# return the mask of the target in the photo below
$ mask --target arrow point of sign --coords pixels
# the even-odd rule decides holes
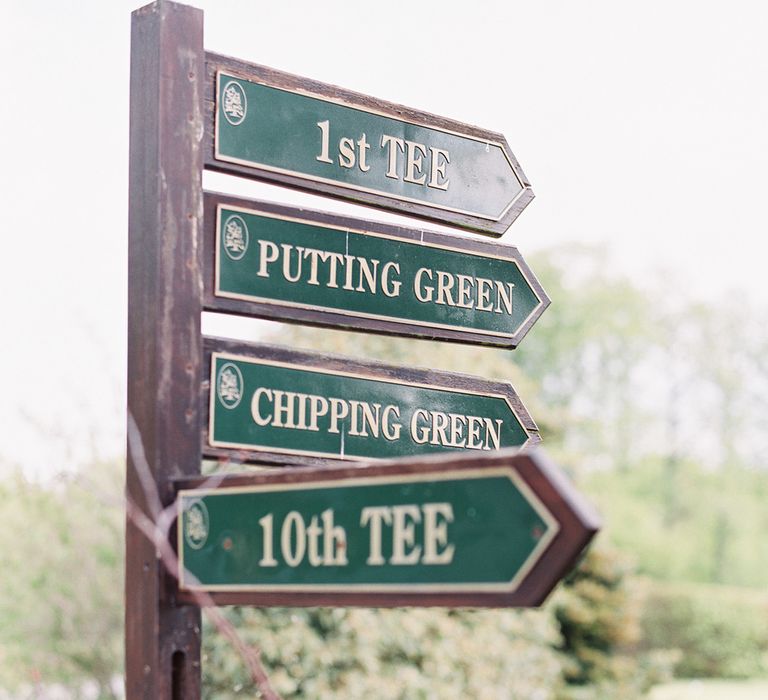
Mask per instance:
[[[499,144],[519,187],[508,201],[498,218],[501,228],[500,235],[504,233],[508,228],[535,197],[529,180],[525,174],[505,138],[500,135]]]
[[[539,606],[545,601],[555,586],[575,565],[590,542],[601,527],[601,518],[594,507],[572,484],[563,471],[539,449],[503,451],[512,453],[514,467],[544,506],[557,520],[558,530],[539,559],[535,563],[517,591],[522,606]]]

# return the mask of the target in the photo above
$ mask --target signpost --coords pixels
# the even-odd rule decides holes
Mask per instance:
[[[515,247],[461,237],[411,229],[271,204],[206,193],[204,255],[206,262],[205,309],[401,335],[441,339],[514,348],[548,306],[550,300]]]
[[[597,517],[581,500],[557,468],[539,454],[507,450],[477,457],[425,458],[357,468],[300,470],[228,478],[219,488],[206,489],[200,480],[185,483],[178,497],[179,578],[182,589],[217,593],[216,601],[263,605],[458,605],[527,606],[540,604],[597,530]]]
[[[328,326],[514,348],[550,303],[515,247],[202,193],[203,168],[260,179],[500,236],[534,196],[503,136],[325,84],[203,51],[203,12],[165,0],[158,0],[132,14],[129,222],[128,421],[125,623],[126,697],[174,700],[201,696],[200,589],[220,604],[522,606],[540,604],[597,531],[597,518],[555,467],[538,454],[509,449],[538,443],[538,428],[509,383],[201,336],[203,309]],[[216,489],[199,475],[204,457],[277,466],[281,469],[218,477]],[[169,534],[163,513],[177,497],[180,568],[166,567],[160,556]]]
[[[359,460],[462,451],[481,452],[538,443],[538,430],[510,383],[422,369],[415,369],[289,350],[275,346],[239,343],[217,339],[205,339],[206,361],[210,356],[209,411],[206,454],[227,457],[226,449],[239,451],[239,460],[302,464],[331,459]]]
[[[213,122],[206,151],[206,168],[262,179],[494,235],[501,235],[534,197],[529,184],[503,135],[269,68],[207,53],[209,123]]]

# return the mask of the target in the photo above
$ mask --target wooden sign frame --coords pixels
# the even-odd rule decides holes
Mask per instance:
[[[480,455],[427,456],[416,459],[401,459],[353,467],[309,468],[225,476],[216,488],[218,493],[227,489],[311,485],[348,480],[374,479],[378,477],[405,478],[409,475],[465,471],[481,475],[490,470],[511,469],[553,520],[554,535],[537,555],[518,582],[504,590],[489,590],[479,586],[451,591],[420,591],[406,586],[367,591],[340,590],[332,585],[310,591],[258,590],[225,590],[202,587],[216,604],[271,606],[355,606],[378,607],[413,606],[484,607],[536,607],[545,600],[555,585],[575,562],[599,528],[600,520],[590,504],[585,501],[565,477],[563,472],[538,451],[508,449]],[[177,479],[174,484],[178,490],[205,488],[206,479]],[[189,591],[180,591],[181,599],[192,599]]]
[[[306,209],[209,192],[205,192],[204,236],[202,242],[205,270],[204,310],[227,313],[333,328],[342,328],[395,336],[443,340],[455,342],[512,349],[518,345],[550,304],[550,299],[516,247],[478,239],[409,228]],[[429,250],[449,251],[470,261],[499,261],[515,267],[522,282],[528,289],[521,292],[512,290],[512,305],[517,304],[518,294],[536,297],[536,304],[524,318],[509,325],[504,331],[464,327],[459,322],[425,323],[404,316],[364,314],[310,304],[293,303],[219,292],[217,282],[217,256],[221,254],[217,234],[219,207],[228,207],[238,211],[275,217],[334,230],[355,232],[358,236],[412,244],[428,259]],[[402,296],[413,292],[406,288]],[[256,238],[259,232],[254,232],[251,238]]]
[[[204,152],[206,169],[261,180],[356,203],[367,205],[494,236],[502,235],[534,197],[530,184],[505,138],[501,134],[345,89],[267,67],[206,51],[205,116]],[[460,210],[454,210],[408,198],[404,199],[378,191],[318,178],[296,170],[288,170],[221,155],[217,144],[216,115],[218,80],[220,73],[235,79],[250,81],[291,94],[306,96],[401,122],[439,131],[475,141],[485,149],[499,149],[521,189],[499,216],[480,215]]]
[[[260,363],[298,367],[330,374],[362,378],[405,387],[423,387],[450,394],[455,393],[502,400],[527,436],[524,446],[532,446],[540,442],[538,427],[513,387],[509,382],[496,381],[470,375],[418,368],[409,368],[377,362],[291,349],[283,346],[229,340],[220,338],[204,337],[204,359],[201,375],[200,396],[201,404],[208,407],[203,415],[202,440],[202,452],[205,457],[235,464],[247,463],[270,464],[286,466],[330,466],[342,460],[364,462],[364,458],[351,456],[292,453],[278,450],[215,446],[210,434],[211,406],[214,400],[215,388],[211,386],[211,365],[214,352],[244,359],[252,358]],[[250,397],[243,396],[243,402],[250,403]]]

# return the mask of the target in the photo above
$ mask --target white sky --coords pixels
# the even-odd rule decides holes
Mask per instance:
[[[505,135],[538,196],[502,239],[527,252],[566,241],[603,242],[611,246],[614,268],[653,283],[664,280],[694,297],[721,299],[745,294],[763,304],[768,301],[765,274],[768,177],[768,4],[759,1],[515,2],[456,3],[445,0],[366,2],[256,2],[223,0],[193,3],[206,11],[206,48],[495,130]],[[0,25],[0,58],[7,71],[0,120],[2,230],[0,268],[4,379],[0,402],[0,454],[36,470],[52,472],[89,453],[84,446],[92,438],[106,450],[120,450],[125,356],[129,62],[131,2],[83,0],[75,4],[42,0],[36,3],[6,3]],[[287,191],[213,176],[204,181],[212,188],[386,219],[373,209],[359,210]]]

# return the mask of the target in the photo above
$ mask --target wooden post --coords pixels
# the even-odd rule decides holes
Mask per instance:
[[[128,412],[129,446],[127,473],[127,497],[147,514],[152,514],[150,495],[140,479],[149,474],[164,507],[174,500],[171,479],[199,474],[201,462],[199,389],[202,355],[200,323],[202,289],[201,260],[197,246],[198,230],[202,222],[202,160],[204,53],[202,11],[163,0],[159,0],[132,13],[130,132],[129,240]],[[126,698],[183,699],[200,698],[200,610],[176,602],[176,586],[156,554],[155,547],[128,517],[126,539]],[[140,437],[146,460],[131,445],[131,438]]]

